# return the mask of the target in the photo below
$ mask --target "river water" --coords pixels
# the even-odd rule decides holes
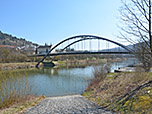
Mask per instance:
[[[88,66],[84,68],[64,68],[60,69],[54,68],[46,68],[29,70],[25,70],[27,77],[28,82],[31,83],[33,88],[31,93],[33,94],[33,92],[36,96],[43,95],[44,95],[48,97],[57,96],[70,95],[75,94],[79,94],[83,93],[85,89],[93,78],[94,78],[93,73],[93,66]],[[116,62],[112,64],[111,72],[115,71],[114,70],[114,69],[118,69],[118,67],[124,67],[129,65],[134,64],[135,59],[130,59],[120,62]]]

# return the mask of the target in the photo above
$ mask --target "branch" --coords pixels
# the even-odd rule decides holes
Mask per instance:
[[[125,35],[120,32],[118,33],[123,37],[118,37],[121,38],[122,38],[126,40],[132,44],[138,43],[136,42],[131,38],[127,37],[127,35]]]
[[[138,0],[135,0],[138,2],[136,2],[133,0],[132,1],[138,9],[142,14],[143,15],[144,15],[147,20],[149,20],[146,14],[147,14],[147,13],[144,7],[144,4],[141,5]],[[143,10],[143,11],[142,12],[142,10]]]
[[[149,5],[146,0],[141,0],[147,5],[145,6],[149,7]]]
[[[128,24],[131,23],[136,27],[139,28],[143,31],[147,33],[148,33],[148,31],[138,25],[138,23],[139,21],[135,20],[132,18],[127,14],[123,13],[122,16],[126,18],[122,18],[120,19]],[[148,25],[148,23],[147,23],[142,20],[140,20],[140,24],[141,23],[144,23]],[[143,26],[141,24],[139,25]],[[136,21],[136,23],[134,22]],[[122,13],[122,12],[121,11],[121,13]]]
[[[146,31],[148,31],[148,30],[142,23],[136,15],[136,14],[132,12],[132,10],[128,7],[126,3],[124,3],[125,7],[126,7],[126,11],[127,11],[131,12],[129,14],[133,15],[135,18]]]

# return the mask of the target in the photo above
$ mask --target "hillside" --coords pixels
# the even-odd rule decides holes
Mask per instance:
[[[119,46],[119,47],[107,49],[104,49],[101,51],[105,52],[103,51],[107,52],[105,51],[115,52],[119,51],[120,52],[129,52],[127,50]],[[131,50],[134,49],[135,45],[139,45],[137,44],[133,45],[127,45],[126,47]]]
[[[18,38],[14,36],[4,33],[3,34],[0,30],[0,45],[6,45],[15,46],[17,49],[17,47],[21,47],[25,46],[32,47],[39,45],[38,44],[30,42],[31,41],[26,41],[26,40],[22,38]]]
[[[0,63],[7,63],[18,62],[22,62],[33,61],[33,58],[29,58],[28,55],[31,55],[35,53],[36,48],[38,45],[38,44],[30,42],[31,41],[26,41],[26,40],[22,38],[18,38],[14,36],[4,33],[3,34],[0,30]]]

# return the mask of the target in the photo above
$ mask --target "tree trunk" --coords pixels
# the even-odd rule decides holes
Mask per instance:
[[[151,30],[151,0],[149,0],[149,32],[150,44],[150,50],[152,54],[152,43]]]

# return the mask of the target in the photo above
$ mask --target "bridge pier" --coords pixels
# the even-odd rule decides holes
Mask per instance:
[[[52,61],[50,62],[42,62],[44,67],[54,67],[55,65]]]

